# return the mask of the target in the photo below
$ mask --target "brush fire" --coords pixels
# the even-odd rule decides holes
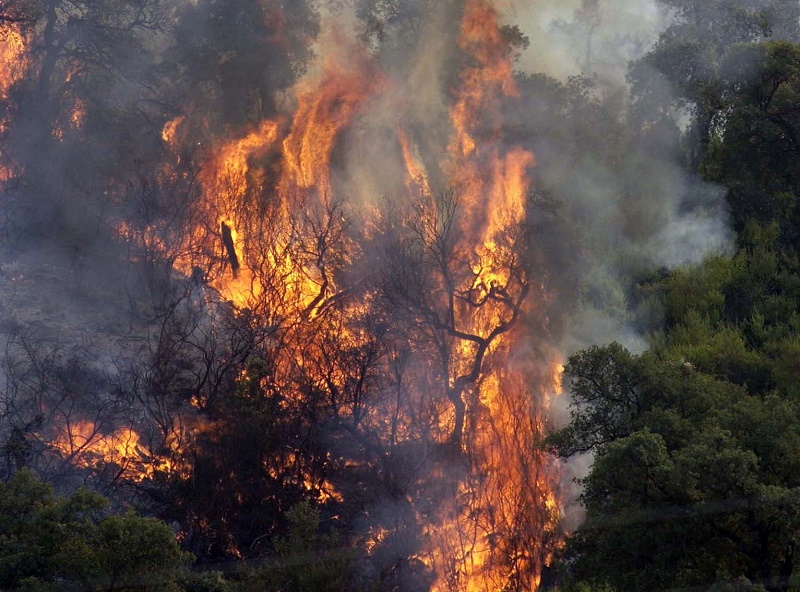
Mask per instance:
[[[239,450],[259,468],[248,487],[263,485],[265,500],[280,486],[337,514],[357,512],[360,531],[349,544],[365,557],[376,557],[405,536],[404,561],[427,574],[430,591],[534,590],[561,539],[559,465],[541,446],[549,425],[551,398],[561,394],[562,359],[547,318],[556,295],[536,260],[532,216],[537,160],[528,145],[508,137],[504,113],[520,93],[514,74],[515,49],[499,8],[493,0],[463,0],[432,8],[431,27],[450,18],[459,23],[437,41],[452,60],[431,67],[423,33],[403,64],[382,54],[368,35],[351,34],[352,23],[332,9],[314,46],[316,57],[269,114],[262,99],[245,121],[220,125],[202,111],[206,98],[202,86],[154,125],[148,141],[158,143],[159,164],[148,182],[124,181],[125,190],[108,189],[112,235],[127,251],[127,264],[144,278],[136,287],[160,281],[179,290],[151,305],[157,329],[142,329],[136,337],[149,345],[137,351],[154,359],[128,388],[130,406],[147,417],[133,427],[55,420],[39,432],[52,451],[86,471],[118,466],[118,477],[144,490],[173,482],[195,483],[202,471],[221,470],[219,479],[235,489],[240,468],[226,467],[208,451],[239,435],[225,423],[225,412],[240,418],[242,434],[263,419],[251,451]],[[12,31],[0,40],[0,100],[14,88],[26,50],[25,38]],[[77,97],[67,101],[52,130],[56,143],[94,124],[92,107]],[[284,3],[260,1],[269,37],[262,42],[279,53],[290,41]],[[184,541],[206,528],[209,519],[188,502],[181,517]],[[218,533],[229,557],[249,554],[231,533]],[[179,209],[152,206],[151,187],[163,187]],[[0,152],[0,183],[20,175],[9,156]],[[133,219],[120,204],[134,193],[148,215]],[[89,78],[65,68],[64,82],[79,86]],[[369,480],[381,494],[366,500],[359,492]],[[118,367],[110,374],[118,383],[133,373]],[[236,519],[227,514],[216,522],[218,532]],[[0,136],[13,116],[0,113]]]

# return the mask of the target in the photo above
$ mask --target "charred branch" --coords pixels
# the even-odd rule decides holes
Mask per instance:
[[[231,228],[227,225],[225,221],[221,221],[220,228],[223,243],[228,261],[231,266],[233,276],[237,278],[240,269],[240,265],[237,253],[235,247]]]

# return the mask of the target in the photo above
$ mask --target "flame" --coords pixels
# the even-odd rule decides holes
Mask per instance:
[[[79,98],[73,98],[71,101],[71,108],[64,113],[67,117],[66,119],[60,118],[54,122],[52,133],[53,137],[63,143],[66,132],[79,132],[82,128],[85,122],[86,116],[86,106],[84,101]]]
[[[442,523],[428,525],[426,534],[432,542],[425,560],[438,576],[433,590],[440,592],[458,590],[486,592],[503,589],[536,589],[543,566],[548,564],[559,541],[558,526],[561,504],[557,496],[559,476],[557,463],[536,448],[544,433],[540,418],[547,413],[549,393],[541,392],[538,397],[531,397],[525,374],[512,369],[497,370],[480,385],[471,442],[473,470],[452,499],[443,501],[447,510]],[[541,408],[531,407],[535,400]],[[549,386],[547,380],[536,382]]]
[[[519,94],[513,77],[513,61],[490,0],[466,0],[458,44],[468,61],[453,92],[449,121],[451,132],[443,157],[423,152],[402,113],[387,131],[399,149],[407,197],[416,203],[422,241],[433,247],[443,206],[430,187],[438,172],[453,186],[460,199],[453,212],[459,226],[454,249],[465,258],[429,296],[434,305],[446,308],[452,327],[441,368],[418,368],[417,384],[403,394],[415,407],[432,409],[428,442],[449,445],[459,419],[458,402],[464,406],[457,475],[442,466],[433,466],[427,480],[456,483],[437,510],[422,516],[426,545],[418,555],[435,573],[434,591],[481,591],[536,588],[544,565],[557,542],[560,507],[557,465],[540,448],[552,396],[560,393],[563,368],[556,354],[541,354],[538,363],[521,363],[518,345],[526,338],[521,330],[508,330],[520,315],[531,315],[546,332],[546,321],[536,315],[548,296],[525,273],[513,246],[513,230],[525,222],[531,171],[537,162],[530,151],[503,143],[502,104]],[[357,255],[358,247],[342,228],[341,214],[332,198],[337,187],[336,153],[359,118],[393,87],[364,47],[352,45],[333,33],[330,43],[337,44],[316,75],[304,78],[294,89],[296,108],[291,118],[270,120],[212,141],[201,155],[199,198],[192,204],[194,224],[174,258],[176,270],[188,276],[201,266],[212,287],[238,309],[258,309],[289,354],[276,361],[275,375],[288,384],[302,374],[306,388],[320,393],[359,383],[358,369],[349,367],[356,354],[372,347],[370,332],[358,324],[376,305],[370,292],[326,306],[338,289],[339,275]],[[363,411],[354,406],[337,411],[340,422],[357,419],[395,444],[421,438],[416,416],[384,407]],[[193,122],[190,116],[178,116],[165,124],[161,137],[175,158]],[[321,502],[344,499],[329,481],[320,482],[298,469],[298,483]],[[162,229],[150,228],[134,232],[121,225],[120,232],[157,249],[168,249]],[[377,525],[364,540],[367,553],[373,553],[390,533]],[[287,394],[279,403],[287,410],[303,401],[303,392]],[[280,22],[285,16],[277,7],[265,17]],[[447,388],[447,396],[432,395],[436,385]],[[457,389],[477,366],[477,378]],[[290,465],[301,461],[288,455]]]
[[[0,33],[0,69],[0,100],[6,100],[10,89],[22,76],[27,66],[25,55],[25,41],[22,35],[17,29],[7,26]]]
[[[372,527],[370,531],[364,546],[366,551],[369,555],[373,554],[376,548],[378,548],[381,544],[391,533],[388,529],[381,527]]]
[[[331,157],[337,140],[364,102],[378,90],[383,81],[362,48],[356,46],[352,51],[350,65],[345,68],[330,58],[324,65],[322,78],[312,86],[299,89],[298,105],[291,132],[283,142],[285,172],[281,184],[281,193],[289,195],[298,190],[313,190],[322,198],[331,196]],[[334,34],[337,43],[344,43],[340,36]]]
[[[555,395],[559,395],[563,394],[563,378],[565,370],[563,363],[558,362],[552,365],[551,386],[552,391]]]
[[[466,222],[467,229],[480,229],[483,244],[491,243],[506,217],[513,221],[518,221],[524,216],[524,204],[529,184],[526,174],[528,169],[535,165],[534,155],[517,146],[504,154],[500,150],[502,126],[500,107],[502,98],[518,96],[518,90],[513,76],[512,59],[497,23],[497,12],[488,0],[467,0],[461,27],[460,47],[472,58],[473,64],[462,72],[456,102],[451,112],[451,120],[455,132],[448,146],[449,162],[444,164],[458,182],[467,202],[470,215]],[[491,212],[488,220],[484,217],[487,211]]]
[[[412,144],[411,140],[402,127],[398,125],[397,133],[407,173],[407,180],[406,185],[412,195],[431,196],[431,190],[428,178],[428,174],[421,159],[417,146]]]
[[[201,172],[202,199],[197,206],[199,216],[210,224],[196,228],[184,251],[186,255],[178,259],[175,266],[188,274],[198,264],[206,268],[210,267],[209,263],[196,261],[195,254],[211,249],[231,272],[214,279],[212,283],[229,300],[240,307],[247,306],[251,300],[259,295],[258,283],[254,281],[252,269],[247,263],[246,254],[248,248],[245,230],[248,212],[243,202],[247,197],[263,190],[261,174],[250,166],[251,159],[267,154],[276,144],[279,138],[280,122],[267,120],[242,137],[230,140],[217,147]],[[162,136],[170,140],[183,120],[179,117],[166,124]],[[226,228],[230,235],[231,245],[226,242]]]
[[[140,482],[153,476],[156,471],[169,471],[173,468],[169,460],[155,457],[142,442],[139,434],[130,428],[122,428],[105,433],[94,422],[87,420],[82,420],[77,422],[67,422],[55,428],[56,434],[48,443],[75,466],[100,472],[111,466],[115,467],[116,475],[135,482]]]
[[[85,104],[81,99],[77,99],[70,115],[70,125],[74,130],[78,130],[83,127],[86,117],[86,108]]]
[[[185,120],[185,116],[178,116],[164,124],[162,131],[162,140],[168,145],[173,148],[177,145],[177,133],[178,129]]]
[[[426,531],[432,543],[427,559],[437,576],[433,590],[489,591],[503,589],[536,589],[552,540],[556,538],[560,507],[555,496],[557,477],[551,460],[536,449],[543,436],[549,404],[550,377],[540,377],[532,383],[547,386],[531,392],[530,370],[515,369],[507,364],[515,340],[505,334],[491,344],[483,378],[466,397],[472,418],[466,446],[471,455],[470,470],[454,498],[447,502],[443,520],[429,525]],[[528,171],[536,164],[533,154],[518,146],[502,151],[501,100],[518,95],[513,76],[512,60],[500,30],[494,6],[486,0],[466,0],[459,45],[473,63],[462,72],[450,118],[454,132],[448,146],[448,157],[442,166],[457,183],[464,200],[463,234],[472,240],[463,246],[473,252],[471,291],[479,309],[463,317],[465,332],[485,337],[504,322],[503,308],[491,306],[491,298],[507,298],[515,288],[504,244],[505,230],[524,221],[529,184]],[[465,341],[456,349],[455,372],[475,361],[476,345]]]
[[[497,12],[488,0],[467,0],[461,26],[460,48],[465,51],[473,58],[475,65],[466,69],[461,76],[462,83],[457,102],[452,110],[451,117],[456,133],[450,146],[450,153],[464,158],[474,152],[478,144],[475,137],[483,124],[480,118],[492,118],[488,123],[490,132],[496,136],[498,112],[495,100],[498,96],[516,96],[518,92],[513,76],[512,64],[507,51],[507,46],[497,25]]]
[[[8,100],[10,90],[14,84],[22,78],[28,66],[28,62],[26,54],[26,42],[21,32],[12,25],[6,25],[0,31],[0,104]],[[2,150],[2,142],[0,142],[0,183],[6,182],[18,174],[17,167]],[[0,113],[0,137],[1,139],[8,125],[7,114],[3,109]]]

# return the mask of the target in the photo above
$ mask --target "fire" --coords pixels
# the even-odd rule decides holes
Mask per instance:
[[[16,29],[9,27],[5,27],[0,33],[0,73],[0,100],[7,100],[9,90],[22,76],[26,67],[25,50],[25,42],[21,33]]]
[[[77,130],[81,128],[84,124],[86,117],[86,108],[83,102],[84,101],[76,100],[72,111],[70,115],[70,125],[73,129]]]
[[[291,195],[293,191],[313,190],[321,197],[330,197],[332,193],[330,174],[331,164],[330,160],[337,140],[364,101],[375,93],[381,85],[380,75],[371,64],[363,49],[356,47],[354,51],[354,67],[343,68],[337,63],[331,60],[326,61],[321,81],[309,88],[300,88],[297,108],[291,132],[283,142],[285,170],[280,189],[284,195]],[[339,36],[334,37],[341,43]]]
[[[519,221],[524,215],[524,202],[529,184],[526,171],[535,164],[534,155],[518,146],[503,154],[500,150],[502,126],[500,103],[503,98],[517,96],[518,92],[513,75],[512,60],[497,22],[497,12],[489,0],[467,0],[461,27],[460,47],[470,55],[474,64],[461,73],[461,85],[457,92],[457,100],[451,112],[451,119],[455,132],[448,147],[449,163],[444,164],[454,178],[460,179],[460,187],[466,198],[471,215],[467,223],[472,228],[482,228],[482,243],[492,243],[494,234],[499,231],[506,216],[512,221]],[[487,209],[491,212],[488,220],[483,217]],[[493,205],[486,207],[486,201]]]
[[[533,384],[547,385],[531,393],[529,371],[508,366],[508,359],[515,342],[505,333],[490,343],[486,353],[486,370],[465,399],[471,421],[466,430],[466,447],[471,457],[470,468],[455,497],[445,504],[446,510],[441,522],[429,525],[427,533],[432,543],[428,559],[438,578],[433,590],[481,591],[537,588],[551,539],[557,538],[558,511],[553,464],[536,448],[545,433],[542,419],[548,412],[550,381],[541,375]],[[526,280],[514,277],[515,265],[508,265],[511,254],[505,246],[507,230],[524,221],[529,183],[528,172],[535,164],[534,155],[520,147],[501,150],[502,121],[500,111],[501,100],[518,95],[513,75],[511,58],[498,26],[496,9],[486,0],[467,0],[461,26],[460,48],[472,58],[472,65],[463,70],[450,116],[454,131],[442,169],[449,171],[463,197],[465,213],[461,227],[467,240],[463,248],[473,251],[471,301],[476,309],[462,317],[465,327],[462,332],[489,338],[508,321],[510,312],[498,303],[514,300],[529,309]],[[474,363],[478,348],[473,342],[463,341],[457,350],[454,371]],[[536,400],[541,407],[530,406]]]
[[[536,399],[532,398],[524,376],[515,370],[496,371],[480,385],[470,445],[474,469],[448,505],[448,513],[442,523],[429,526],[427,533],[432,542],[427,561],[439,576],[434,591],[462,590],[486,592],[501,589],[536,589],[542,569],[549,561],[559,536],[557,528],[560,515],[560,503],[557,497],[558,473],[556,463],[534,447],[543,438],[543,427],[538,420],[547,410],[531,407],[533,400],[546,407],[546,392]]]
[[[372,438],[384,438],[393,445],[406,444],[421,436],[419,409],[426,408],[430,418],[426,444],[445,451],[420,481],[446,491],[436,509],[418,510],[425,541],[417,556],[435,572],[434,591],[534,590],[557,540],[560,508],[557,467],[541,448],[551,397],[560,393],[563,368],[556,353],[523,354],[521,345],[535,339],[519,326],[523,316],[547,333],[547,320],[538,310],[549,297],[529,273],[520,253],[534,158],[530,151],[503,143],[502,102],[517,96],[512,57],[490,0],[465,0],[458,45],[467,59],[450,97],[449,132],[436,156],[415,134],[413,113],[393,114],[386,128],[404,181],[403,210],[427,274],[417,312],[407,305],[401,313],[418,316],[390,348],[365,329],[369,321],[382,325],[378,289],[349,286],[348,267],[361,256],[358,236],[347,229],[344,207],[334,197],[342,181],[337,174],[337,154],[371,107],[381,102],[397,86],[366,51],[333,35],[329,43],[339,44],[313,76],[304,77],[294,90],[294,114],[266,120],[212,141],[200,157],[199,196],[191,205],[193,225],[181,242],[173,267],[188,277],[199,267],[213,289],[239,311],[258,311],[288,354],[273,363],[276,380],[288,385],[300,379],[303,385],[281,399],[284,409],[301,404],[308,393],[323,393],[338,422],[354,430],[367,426]],[[413,331],[430,349],[418,370],[417,383],[407,387],[399,380],[395,406],[363,410],[360,399],[370,380],[358,357],[376,356],[385,370]],[[183,114],[165,123],[161,138],[175,157],[188,127],[204,125]],[[299,482],[321,502],[344,499],[332,484],[297,471]],[[376,525],[363,540],[370,555],[391,533]],[[157,249],[168,248],[155,227],[136,235]],[[360,208],[368,230],[384,222],[368,208]],[[453,188],[452,194],[431,189],[441,181]],[[277,9],[267,17],[279,21],[285,16]],[[126,458],[138,444],[115,454]]]
[[[246,306],[251,299],[258,296],[258,283],[253,281],[253,274],[245,255],[248,248],[246,233],[242,231],[247,223],[246,197],[259,192],[262,188],[262,179],[259,171],[250,167],[251,159],[267,154],[277,142],[281,123],[274,121],[264,121],[259,126],[243,136],[226,142],[216,148],[200,174],[202,197],[196,207],[199,218],[209,223],[195,229],[183,251],[187,255],[177,258],[176,267],[188,275],[198,265],[207,270],[214,266],[207,261],[197,260],[196,254],[208,252],[217,254],[214,258],[221,263],[222,268],[231,271],[217,274],[212,283],[228,299],[240,307]],[[179,117],[165,124],[162,136],[167,143],[174,141],[176,131],[183,122],[183,118]]]
[[[105,432],[88,419],[76,422],[67,422],[55,428],[57,434],[50,441],[50,445],[75,466],[101,472],[112,466],[117,476],[136,482],[140,482],[153,476],[156,471],[168,471],[172,468],[169,460],[156,458],[142,442],[138,433],[127,427]]]
[[[551,384],[553,393],[557,395],[563,394],[563,378],[565,367],[562,363],[555,363],[552,368]]]
[[[162,140],[171,147],[175,147],[177,140],[177,132],[180,125],[184,122],[185,118],[184,116],[177,116],[177,117],[167,122],[164,126],[162,132]]]
[[[389,536],[390,532],[388,529],[380,527],[376,527],[371,529],[367,540],[365,544],[365,549],[370,556],[378,546]]]
[[[72,132],[76,132],[80,131],[84,124],[86,117],[86,108],[85,103],[81,100],[76,98],[72,102],[71,108],[64,114],[68,117],[66,120],[60,119],[55,122],[52,131],[52,136],[61,142],[65,141],[64,140],[65,133]]]
[[[26,46],[24,37],[18,29],[12,26],[5,26],[0,31],[0,104],[8,100],[10,90],[15,83],[21,79],[27,68]],[[14,163],[9,161],[7,157],[0,146],[0,184],[9,181],[16,173],[16,167]],[[0,110],[0,139],[7,126],[6,113]]]
[[[407,188],[412,195],[431,196],[431,191],[428,176],[418,150],[402,127],[398,126],[397,130],[398,140],[400,144],[407,173]]]

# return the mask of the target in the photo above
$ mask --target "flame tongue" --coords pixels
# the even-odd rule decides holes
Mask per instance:
[[[350,56],[349,67],[345,68],[331,60],[326,61],[321,82],[300,94],[291,132],[283,143],[284,164],[285,168],[280,188],[282,194],[290,195],[297,190],[314,190],[318,196],[325,198],[332,195],[330,173],[332,156],[336,142],[342,131],[348,127],[359,108],[381,88],[383,79],[361,47],[353,47]],[[341,39],[341,35],[333,34],[334,42],[352,47]]]
[[[517,146],[504,154],[502,150],[502,117],[500,108],[503,98],[516,96],[518,92],[513,75],[512,61],[508,46],[497,23],[497,12],[488,0],[467,0],[461,27],[460,46],[474,62],[461,74],[461,85],[457,92],[457,100],[451,112],[451,119],[455,133],[448,147],[448,161],[442,166],[450,171],[464,195],[469,215],[465,223],[470,230],[480,232],[481,242],[488,245],[495,242],[494,237],[506,223],[518,223],[524,216],[524,203],[529,184],[526,171],[536,163],[533,154]]]
[[[462,85],[458,92],[458,100],[451,115],[456,134],[449,150],[452,155],[469,156],[478,144],[474,136],[484,127],[491,137],[485,138],[490,141],[498,139],[499,109],[498,98],[504,96],[514,96],[518,94],[507,44],[497,24],[497,12],[490,2],[483,0],[467,0],[461,26],[460,48],[470,56],[474,64],[461,73]]]
[[[406,185],[411,195],[415,196],[430,197],[431,191],[427,172],[420,156],[418,148],[411,140],[401,125],[398,125],[397,130],[398,140],[400,144],[407,175]]]
[[[16,30],[10,27],[3,30],[2,35],[0,35],[0,63],[3,67],[0,71],[0,100],[6,100],[8,97],[8,92],[10,88],[16,81],[20,79],[25,69],[25,44],[22,35]]]

